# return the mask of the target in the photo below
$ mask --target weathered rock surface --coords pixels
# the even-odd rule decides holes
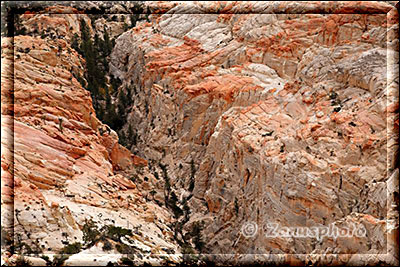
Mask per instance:
[[[96,118],[89,92],[82,87],[73,75],[81,75],[84,70],[81,57],[62,39],[44,39],[28,36],[16,36],[13,47],[10,39],[2,39],[2,73],[1,78],[2,109],[1,130],[9,138],[2,138],[2,163],[1,167],[2,191],[2,225],[6,231],[14,230],[14,244],[28,244],[20,252],[29,253],[25,249],[29,246],[32,250],[47,254],[57,253],[67,244],[82,242],[84,220],[94,220],[99,228],[110,224],[129,229],[138,229],[134,236],[136,247],[146,256],[137,262],[151,262],[178,261],[179,257],[160,258],[157,254],[165,254],[165,250],[178,251],[178,247],[171,238],[172,233],[166,224],[171,220],[169,212],[153,203],[147,202],[136,184],[130,180],[130,176],[138,166],[146,165],[146,161],[134,155],[118,143],[118,135]],[[109,261],[115,262],[122,256],[115,249],[104,260],[106,265]],[[78,264],[86,257],[70,258],[69,264]],[[14,222],[9,213],[14,208]],[[104,253],[100,248],[96,254]],[[12,102],[10,97],[12,93],[14,98]]]
[[[92,29],[91,24],[91,20],[85,15],[81,15],[83,11],[78,11],[75,7],[60,6],[50,6],[39,12],[25,12],[20,18],[21,27],[24,27],[26,35],[55,39],[62,39],[71,42],[74,34],[80,35],[80,31],[79,18],[84,19],[87,24],[90,25],[89,29]],[[92,35],[93,31],[91,31]]]
[[[203,253],[243,255],[230,260],[248,261],[245,255],[278,253],[301,254],[315,253],[324,255],[331,253],[347,255],[333,260],[338,264],[345,262],[377,262],[383,258],[377,254],[386,253],[385,261],[390,264],[397,262],[394,239],[398,234],[398,215],[393,210],[393,188],[388,186],[389,177],[395,175],[395,152],[397,148],[398,115],[394,111],[398,109],[398,73],[395,65],[398,61],[398,13],[390,3],[373,2],[243,3],[149,3],[152,14],[150,23],[143,23],[118,37],[111,58],[111,71],[123,81],[122,91],[136,85],[134,100],[128,119],[138,138],[137,144],[130,149],[151,163],[167,164],[173,190],[183,203],[188,199],[191,215],[184,228],[188,232],[193,222],[205,221],[203,236],[206,243]],[[329,239],[319,242],[312,238],[277,238],[265,237],[268,222],[276,222],[283,226],[295,227],[362,224],[367,232],[366,237]],[[259,231],[253,238],[245,238],[241,227],[248,222],[256,222]],[[294,257],[282,258],[287,261],[305,260],[331,262],[332,258]],[[196,168],[194,191],[189,190],[192,159]],[[153,183],[155,190],[161,192],[165,189]],[[376,254],[373,258],[361,254]]]

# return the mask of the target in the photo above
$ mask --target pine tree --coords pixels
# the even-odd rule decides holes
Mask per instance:
[[[108,32],[105,26],[104,27],[104,38],[103,36],[104,42],[104,57],[106,57],[111,54],[112,48],[112,44],[110,40]]]
[[[129,124],[128,129],[128,137],[131,138],[132,138],[134,134],[133,131],[131,124]]]
[[[108,94],[108,90],[107,88],[106,97],[106,110],[109,110],[111,107],[111,98],[109,92]]]
[[[203,240],[201,232],[203,231],[204,227],[204,222],[198,222],[198,221],[194,223],[192,228],[191,235],[193,238],[193,242],[195,245],[196,249],[200,252],[202,252],[203,249],[205,244]]]
[[[128,30],[129,28],[128,24],[125,22],[124,22],[123,26],[123,30],[124,32]]]
[[[89,28],[86,23],[84,19],[80,19],[80,24],[81,36],[81,40],[82,38],[83,42],[88,42],[86,41],[90,40],[90,32]]]
[[[127,145],[127,139],[123,131],[121,130],[119,133],[119,143],[124,146],[126,147]]]
[[[82,53],[79,47],[80,47],[78,41],[79,38],[77,33],[75,33],[72,39],[72,45],[71,45],[73,49],[75,49],[77,52],[81,54]]]
[[[132,14],[131,16],[130,14],[131,28],[132,28],[136,26],[136,23],[138,19],[139,15],[140,14]]]

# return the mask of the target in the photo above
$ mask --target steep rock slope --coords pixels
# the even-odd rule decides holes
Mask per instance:
[[[162,254],[179,252],[179,248],[172,239],[172,233],[167,225],[171,220],[171,215],[167,210],[146,201],[142,193],[147,191],[138,186],[130,179],[137,168],[142,168],[147,164],[146,160],[133,155],[118,143],[118,137],[115,132],[96,118],[89,92],[82,87],[75,77],[83,75],[84,61],[68,42],[60,38],[44,38],[28,36],[16,36],[13,40],[9,38],[2,38],[2,64],[1,83],[2,115],[1,119],[2,139],[2,162],[1,166],[2,192],[2,229],[10,234],[14,233],[14,246],[16,254],[52,254],[61,252],[68,245],[79,242],[85,250],[67,260],[68,264],[88,264],[94,260],[101,264],[115,262],[122,257],[122,253],[136,253],[135,264],[175,262],[179,260],[179,256],[159,256]],[[120,227],[132,231],[132,234],[116,238],[108,231],[109,236],[86,247],[85,228],[90,226],[93,221],[98,229],[121,229],[109,227]],[[32,16],[28,21],[46,21],[46,27],[59,29],[60,18],[41,14]],[[78,18],[72,15],[59,15],[64,22],[72,21],[73,25],[68,24],[67,30],[73,28]],[[111,248],[106,250],[103,245],[111,242]]]
[[[131,150],[149,161],[154,174],[149,181],[160,198],[167,190],[177,196],[177,206],[183,208],[189,203],[190,220],[178,214],[177,225],[183,225],[182,238],[198,222],[205,222],[202,234],[205,245],[198,251],[216,254],[243,254],[232,259],[246,261],[249,254],[264,254],[262,259],[290,261],[303,260],[332,262],[332,257],[319,258],[315,256],[281,257],[266,256],[271,253],[319,254],[328,253],[341,254],[333,262],[376,262],[380,259],[394,264],[395,239],[398,232],[395,192],[398,175],[394,154],[397,149],[398,111],[398,73],[395,65],[398,61],[398,13],[391,4],[379,2],[327,2],[289,3],[285,2],[227,3],[147,3],[153,14],[150,23],[143,23],[118,37],[111,58],[110,71],[123,81],[120,94],[131,90],[134,104],[128,109],[128,123],[124,129],[129,137],[136,139]],[[333,223],[343,227],[362,226],[367,235],[361,237],[327,238],[320,242],[314,238],[265,237],[266,227],[271,222],[290,227],[328,226]],[[258,225],[258,232],[250,237],[242,234],[249,221]],[[156,180],[160,173],[167,173],[169,177],[164,185]],[[362,256],[363,252],[376,256]]]

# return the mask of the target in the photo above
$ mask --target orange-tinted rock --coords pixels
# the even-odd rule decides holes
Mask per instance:
[[[187,187],[190,182],[190,168],[186,167],[192,158],[195,162],[196,170],[193,196],[189,203],[192,219],[209,216],[203,235],[207,236],[210,253],[230,253],[247,254],[253,251],[239,233],[245,220],[257,222],[260,230],[265,222],[277,220],[284,226],[325,225],[343,220],[359,220],[357,213],[370,214],[376,221],[368,221],[369,227],[378,229],[386,206],[380,206],[378,199],[384,199],[383,191],[376,190],[370,195],[377,203],[370,203],[364,198],[354,205],[365,185],[373,187],[373,179],[380,181],[386,177],[386,152],[385,140],[387,114],[398,109],[394,100],[387,108],[384,95],[386,80],[387,50],[394,53],[396,46],[387,44],[387,27],[392,27],[389,36],[394,36],[395,25],[388,26],[386,13],[390,11],[395,18],[393,4],[380,2],[351,2],[255,3],[189,3],[190,8],[204,12],[225,11],[214,16],[191,14],[173,14],[185,10],[181,5],[173,6],[168,14],[160,15],[165,9],[164,5],[158,9],[156,3],[148,2],[148,6],[158,14],[151,19],[152,25],[142,24],[117,40],[111,59],[115,74],[121,77],[128,77],[124,84],[140,84],[139,101],[129,115],[132,120],[128,124],[137,129],[142,141],[137,144],[140,156],[167,165],[172,186],[182,198],[189,193]],[[324,254],[330,245],[314,247],[302,239],[292,243],[285,239],[266,240],[260,233],[251,240],[257,253],[310,253],[316,249]],[[340,243],[341,252],[368,251],[368,246],[354,237],[348,244]],[[236,213],[231,214],[232,206],[236,201],[238,206]],[[299,261],[289,259],[298,265],[307,259],[299,257]],[[375,236],[369,240],[383,238],[385,233],[379,230],[380,237]],[[340,259],[348,262],[351,257]]]
[[[31,245],[32,240],[40,240],[42,247],[56,252],[63,247],[63,233],[76,237],[76,242],[82,242],[81,227],[86,216],[90,216],[101,225],[105,225],[108,221],[100,221],[101,214],[105,214],[109,221],[119,221],[121,211],[133,221],[147,222],[150,227],[146,234],[156,236],[158,229],[154,224],[157,218],[170,219],[169,214],[162,208],[142,201],[142,195],[135,183],[130,180],[134,166],[146,166],[148,161],[133,154],[119,144],[117,134],[104,125],[96,118],[90,94],[75,78],[73,74],[83,77],[84,65],[83,59],[64,40],[33,37],[29,36],[15,36],[14,41],[15,47],[14,76],[11,75],[13,68],[3,68],[3,64],[9,63],[13,50],[8,48],[10,39],[2,38],[2,98],[2,150],[1,178],[2,190],[2,210],[14,209],[15,219],[14,230],[23,234],[20,239]],[[62,32],[66,20],[79,23],[73,15],[61,16],[42,14],[32,16],[24,19],[43,22],[46,27],[52,27],[59,23]],[[139,215],[136,210],[139,203],[154,215],[150,221],[148,216]],[[14,118],[8,115],[12,107],[10,97],[14,92]],[[53,48],[58,46],[62,47],[62,51]],[[69,28],[67,34],[74,34]],[[152,247],[159,241],[152,241]],[[6,221],[8,226],[12,221]],[[82,215],[81,208],[85,211]]]

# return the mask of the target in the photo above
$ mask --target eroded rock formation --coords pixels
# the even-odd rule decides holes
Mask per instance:
[[[115,132],[96,118],[89,92],[82,87],[75,77],[84,75],[84,60],[65,40],[25,36],[17,36],[13,39],[2,38],[2,90],[2,132],[10,138],[2,138],[2,225],[6,231],[14,232],[14,246],[17,253],[33,254],[31,252],[50,254],[57,253],[67,245],[76,242],[81,242],[84,237],[83,229],[88,220],[95,222],[98,228],[109,225],[136,230],[132,237],[123,241],[127,243],[136,242],[137,253],[143,253],[143,257],[137,259],[137,263],[175,261],[179,258],[175,256],[161,258],[156,255],[180,251],[172,238],[172,233],[167,225],[171,218],[169,212],[155,204],[146,201],[141,191],[130,178],[135,173],[134,169],[147,164],[145,160],[134,155],[118,143],[118,137]],[[103,253],[101,241],[95,247],[73,256],[66,262],[77,263],[92,262],[96,257],[99,262],[114,262],[123,256],[114,248]],[[56,26],[59,21],[48,18],[49,27]],[[72,15],[66,15],[74,23],[78,19]],[[38,16],[38,20],[45,15],[31,15]]]
[[[398,116],[393,112],[398,109],[396,67],[398,60],[397,13],[389,3],[286,3],[194,3],[183,5],[172,4],[167,5],[149,4],[153,13],[166,12],[161,15],[152,15],[150,23],[142,24],[118,37],[111,58],[111,71],[123,81],[123,90],[128,90],[135,84],[135,102],[127,121],[136,131],[139,141],[131,149],[146,159],[167,165],[173,188],[182,203],[188,200],[191,216],[184,229],[189,232],[192,223],[202,221],[206,225],[202,233],[206,243],[203,252],[215,254],[265,254],[275,253],[316,254],[332,253],[347,254],[336,262],[354,261],[351,254],[362,253],[374,254],[380,251],[394,251],[397,222],[393,201],[394,184],[387,182],[396,180],[394,153],[398,147],[394,135],[398,129]],[[352,223],[365,226],[367,232],[366,237],[337,239],[329,238],[320,243],[314,238],[265,238],[266,228],[271,221],[287,227],[324,226],[332,224],[347,226]],[[244,237],[241,228],[249,222],[258,224],[258,234],[251,238]],[[191,160],[196,163],[195,185],[192,193],[189,189]],[[397,260],[388,256],[386,260],[392,263]],[[372,14],[357,14],[366,10]]]

